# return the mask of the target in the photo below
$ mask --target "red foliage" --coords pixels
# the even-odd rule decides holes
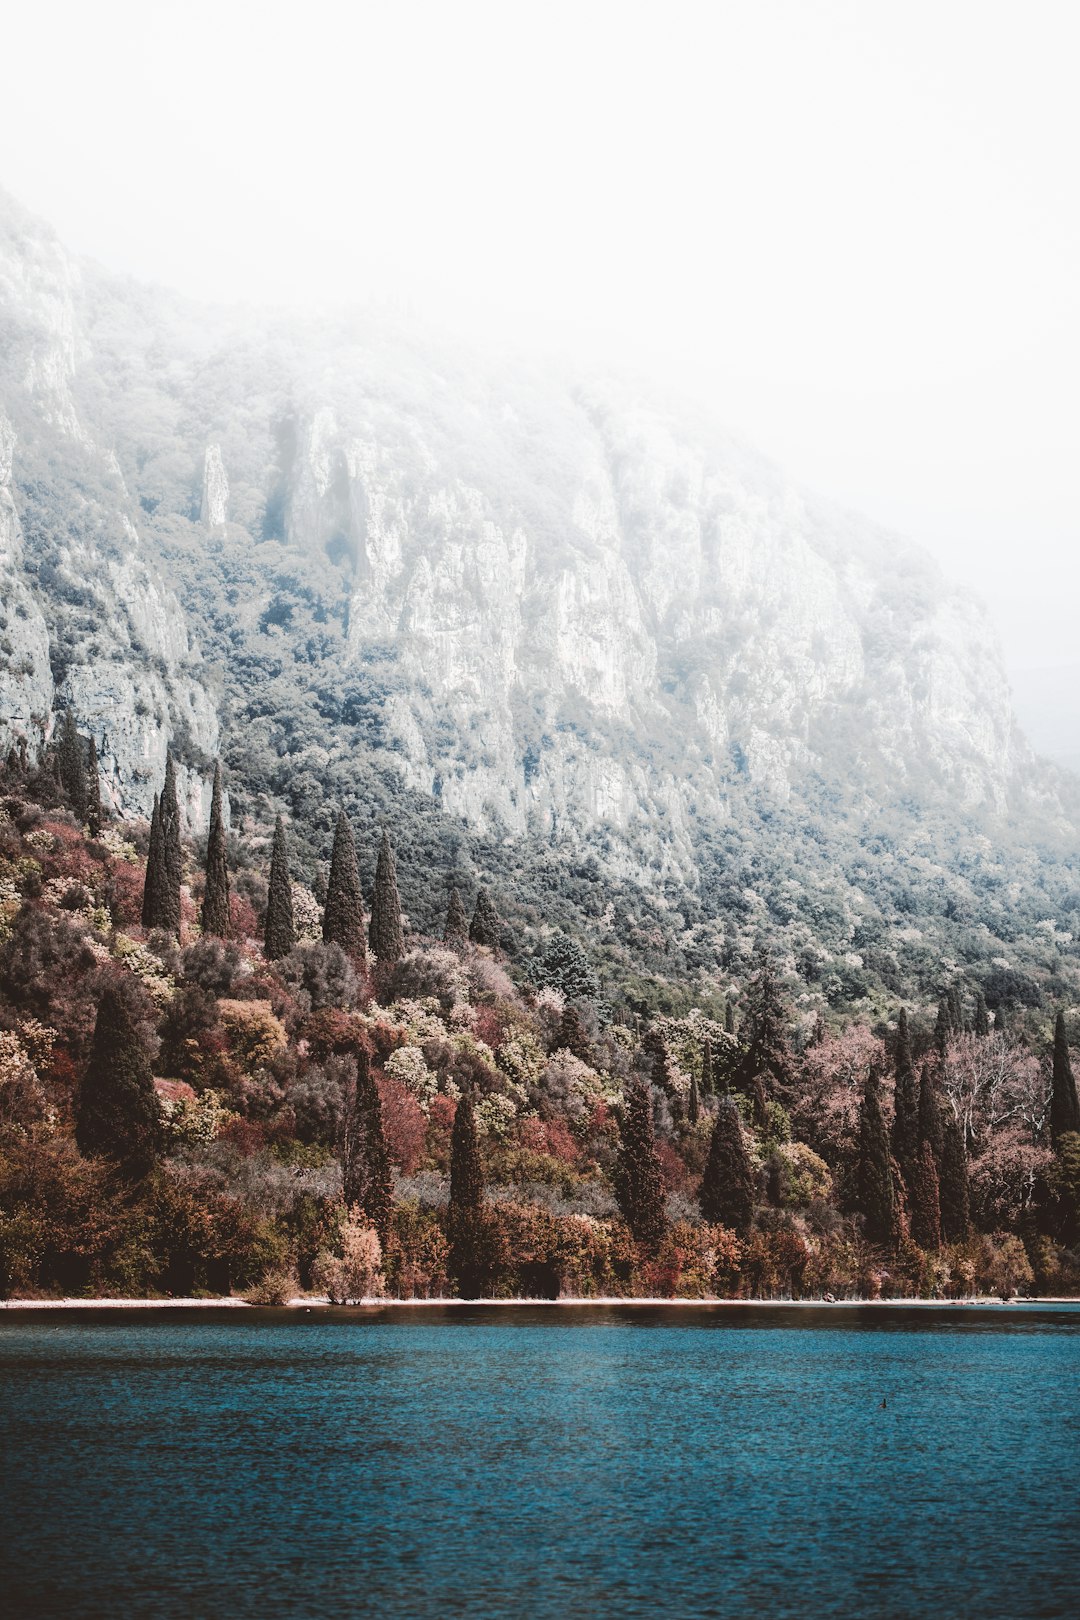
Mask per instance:
[[[370,1058],[373,1054],[373,1043],[364,1024],[354,1016],[335,1008],[325,1007],[311,1013],[302,1020],[298,1032],[299,1038],[305,1042],[312,1057],[318,1062],[331,1055],[343,1055],[365,1050]]]
[[[108,882],[108,890],[110,909],[114,924],[125,931],[139,927],[141,923],[143,895],[145,876],[143,868],[134,866],[126,862],[116,862],[111,869]]]
[[[474,1010],[473,1031],[477,1038],[485,1043],[493,1050],[497,1050],[501,1044],[504,1037],[504,1028],[503,1021],[496,1009],[482,1004]]]
[[[554,1157],[570,1165],[576,1165],[580,1159],[581,1151],[565,1120],[558,1118],[542,1120],[534,1116],[524,1120],[519,1127],[518,1136],[521,1145],[530,1151]]]
[[[666,1191],[684,1190],[690,1177],[690,1173],[684,1161],[668,1141],[658,1140],[656,1146]]]
[[[242,1157],[249,1157],[259,1152],[266,1146],[267,1133],[263,1125],[244,1118],[234,1117],[226,1122],[219,1133],[219,1139],[228,1142]]]
[[[383,1125],[390,1156],[404,1175],[412,1175],[422,1158],[426,1142],[427,1120],[418,1102],[412,1093],[398,1081],[385,1075],[377,1075],[376,1080],[381,1101]]]
[[[454,1101],[447,1095],[439,1093],[432,1100],[429,1110],[427,1144],[429,1156],[437,1163],[448,1163],[451,1136],[456,1108]]]
[[[234,893],[230,896],[230,932],[233,938],[241,940],[259,937],[258,916],[253,906],[244,896]]]

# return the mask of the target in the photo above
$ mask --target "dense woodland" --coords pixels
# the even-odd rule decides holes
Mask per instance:
[[[306,1291],[343,1301],[380,1296],[953,1297],[1080,1292],[1080,1119],[1067,1016],[1032,978],[999,965],[968,972],[943,964],[930,998],[921,971],[881,1016],[825,1004],[809,1019],[795,1005],[806,978],[789,958],[766,948],[714,964],[724,995],[698,998],[676,969],[649,982],[604,982],[583,944],[556,926],[534,927],[531,950],[520,951],[497,885],[462,894],[453,869],[412,872],[440,926],[421,933],[402,912],[393,824],[360,826],[339,812],[327,862],[297,859],[315,840],[292,820],[227,828],[220,768],[206,839],[184,837],[170,760],[149,827],[105,815],[94,752],[68,711],[40,765],[12,757],[0,782],[0,1293],[9,1296],[241,1293],[270,1304]]]

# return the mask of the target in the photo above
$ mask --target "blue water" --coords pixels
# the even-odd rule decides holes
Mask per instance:
[[[1074,1616],[1080,1612],[1080,1309],[580,1309],[126,1314],[0,1316],[0,1608],[17,1616],[655,1616]]]

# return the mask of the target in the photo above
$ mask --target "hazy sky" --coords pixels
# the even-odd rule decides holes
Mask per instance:
[[[36,3],[5,15],[0,182],[53,223],[70,246],[105,263],[210,298],[331,303],[391,295],[452,326],[629,362],[712,401],[729,425],[809,484],[911,534],[987,602],[1001,628],[1024,722],[1040,742],[1080,756],[1080,477],[1080,185],[1079,4],[948,0],[747,0],[743,3],[379,3]]]

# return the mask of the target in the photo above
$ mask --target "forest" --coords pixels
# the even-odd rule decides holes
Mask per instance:
[[[539,930],[525,953],[511,897],[492,883],[462,894],[453,871],[412,872],[440,926],[420,932],[402,910],[393,828],[338,812],[328,862],[299,863],[308,838],[284,819],[229,827],[220,765],[207,835],[185,836],[170,759],[149,826],[104,811],[95,750],[68,709],[40,763],[13,754],[0,776],[0,1296],[11,1298],[241,1295],[252,1302],[463,1297],[946,1298],[1080,1294],[1080,1126],[1069,1007],[1053,1008],[1030,978],[1005,968],[942,965],[935,995],[901,981],[889,1012],[824,1005],[810,1019],[798,1010],[800,964],[762,939],[753,958],[717,964],[724,994],[702,997],[677,977],[604,983],[584,945],[559,926]]]

